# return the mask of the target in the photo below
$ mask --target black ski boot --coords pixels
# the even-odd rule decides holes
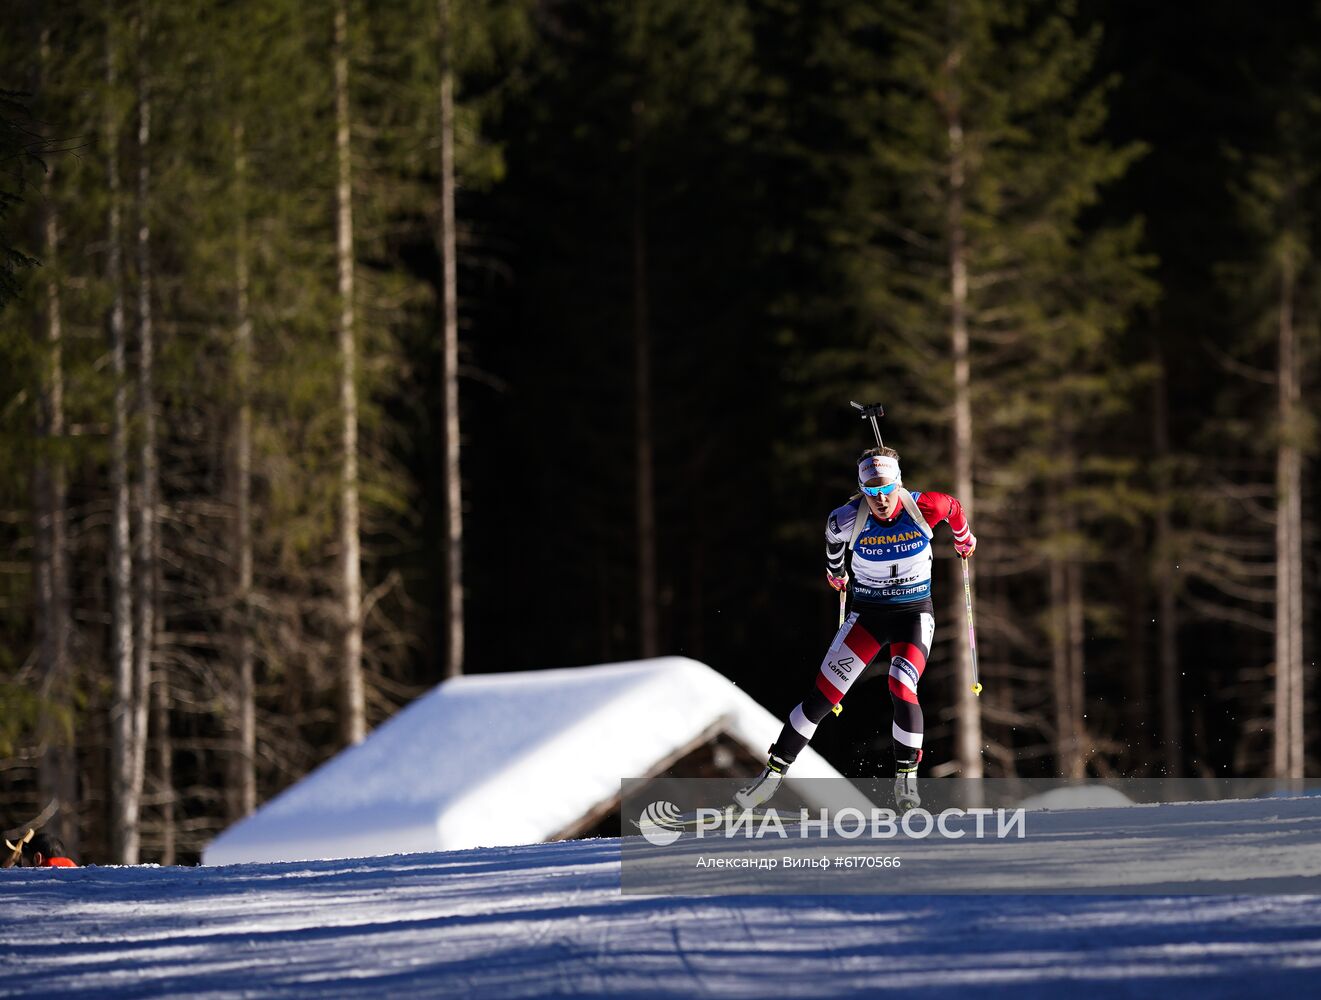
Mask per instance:
[[[750,784],[735,793],[734,798],[736,805],[744,810],[753,809],[765,803],[776,793],[791,763],[778,756],[773,746],[770,750],[767,763],[760,775]]]
[[[910,750],[911,757],[896,757],[896,774],[894,787],[896,808],[902,814],[920,806],[921,800],[918,790],[917,771],[921,756],[921,750]]]

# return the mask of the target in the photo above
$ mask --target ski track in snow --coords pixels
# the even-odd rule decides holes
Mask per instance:
[[[105,867],[60,871],[11,870],[0,874],[0,996],[135,997],[167,995],[312,997],[376,995],[473,997],[596,996],[654,998],[863,996],[918,991],[928,997],[1015,996],[1245,997],[1277,992],[1311,996],[1321,965],[1321,896],[785,896],[665,897],[620,894],[620,841],[606,839],[375,859],[203,868]]]

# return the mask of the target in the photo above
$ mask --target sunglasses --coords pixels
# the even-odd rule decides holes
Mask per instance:
[[[876,486],[859,485],[862,492],[871,497],[883,496],[888,496],[898,488],[900,484],[897,482],[891,484]]]

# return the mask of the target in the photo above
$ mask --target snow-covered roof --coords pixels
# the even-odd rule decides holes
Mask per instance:
[[[347,749],[217,837],[203,852],[204,864],[346,858],[540,842],[571,826],[589,811],[619,794],[621,778],[642,777],[717,726],[759,758],[777,735],[782,723],[714,669],[686,657],[668,657],[619,664],[459,677],[443,683],[374,730],[363,743]],[[817,752],[807,749],[797,760],[789,780],[842,777]],[[814,805],[810,783],[795,790]]]

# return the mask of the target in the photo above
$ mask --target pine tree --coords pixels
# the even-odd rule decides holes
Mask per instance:
[[[854,170],[863,209],[855,234],[857,291],[874,329],[858,360],[891,384],[897,372],[904,389],[905,444],[910,480],[951,489],[966,504],[983,545],[973,561],[981,579],[998,581],[991,599],[978,603],[988,640],[986,698],[973,700],[965,652],[956,684],[959,772],[981,774],[980,712],[1010,727],[1036,715],[1043,730],[1053,731],[1060,771],[1077,774],[1089,746],[1084,734],[1083,632],[1096,603],[1084,592],[1086,564],[1098,556],[1085,539],[1113,513],[1098,501],[1124,471],[1121,464],[1077,458],[1105,441],[1103,422],[1070,422],[1068,414],[1119,412],[1137,385],[1108,349],[1131,309],[1148,295],[1135,222],[1106,229],[1086,221],[1104,185],[1121,176],[1139,149],[1113,149],[1099,138],[1109,83],[1089,79],[1100,30],[1075,27],[1073,6],[955,0],[918,10],[895,4],[874,21],[862,21],[842,52],[879,46],[888,57],[870,76],[853,128],[870,137],[865,147],[878,177]],[[1052,651],[1054,708],[1020,694],[1007,667],[1043,645]],[[1004,599],[1006,582],[1025,573],[1051,613],[1027,629]],[[1000,761],[1012,760],[1013,741],[987,749]],[[950,622],[962,619],[962,594],[951,592]]]
[[[4,807],[12,815],[41,816],[77,851],[80,842],[79,820],[104,801],[111,782],[101,780],[110,714],[98,700],[105,689],[105,630],[97,623],[113,619],[105,602],[107,576],[104,543],[109,512],[104,475],[111,380],[105,347],[109,298],[104,280],[107,210],[104,188],[106,160],[89,140],[104,120],[105,102],[86,100],[87,82],[95,89],[106,71],[103,10],[72,5],[57,19],[36,5],[18,11],[14,30],[3,35],[4,64],[23,80],[34,114],[30,127],[43,155],[40,198],[26,202],[12,219],[36,252],[36,266],[23,270],[6,318],[5,461],[12,474],[3,494],[15,528],[6,540],[15,555],[32,552],[31,573],[7,572],[3,645],[19,659],[0,667],[0,696],[6,721],[0,736],[5,755]],[[69,153],[78,147],[93,151],[81,157]],[[81,479],[92,468],[90,489]]]
[[[107,220],[107,279],[111,298],[108,321],[113,389],[111,445],[111,485],[113,501],[109,572],[112,608],[112,661],[114,673],[113,743],[113,829],[116,839],[116,860],[133,865],[139,861],[141,785],[134,766],[147,735],[140,730],[134,666],[131,541],[130,527],[128,375],[125,288],[122,254],[121,174],[119,140],[121,125],[116,105],[122,48],[116,36],[117,26],[112,19],[107,25],[105,64],[107,108],[103,136],[109,206]]]
[[[347,745],[362,741],[366,731],[366,699],[362,673],[362,611],[360,547],[358,456],[358,435],[356,307],[354,295],[355,252],[354,245],[352,170],[352,121],[350,108],[347,0],[338,0],[334,13],[334,65],[336,132],[335,143],[338,174],[336,189],[336,213],[338,290],[341,304],[338,331],[341,370],[339,399],[341,426],[340,538],[342,622],[342,738]]]
[[[1275,412],[1263,422],[1216,424],[1234,445],[1259,453],[1261,441],[1269,441],[1274,454],[1273,484],[1260,490],[1274,499],[1274,509],[1260,528],[1272,530],[1271,562],[1242,558],[1241,552],[1199,553],[1195,560],[1196,576],[1235,600],[1273,606],[1272,772],[1276,777],[1302,779],[1306,758],[1305,609],[1304,560],[1306,551],[1304,509],[1305,468],[1315,448],[1316,411],[1303,402],[1312,395],[1303,391],[1314,379],[1321,327],[1316,260],[1321,231],[1321,173],[1317,169],[1313,128],[1321,122],[1320,67],[1311,51],[1296,45],[1283,61],[1286,71],[1273,92],[1280,97],[1265,149],[1231,157],[1238,169],[1236,192],[1252,256],[1226,266],[1247,327],[1235,348],[1230,366],[1240,374],[1258,372],[1274,386]],[[1241,482],[1220,492],[1232,495],[1235,489],[1255,506],[1248,482]],[[1225,397],[1236,398],[1249,389],[1237,381]],[[1262,576],[1274,576],[1273,592],[1263,585]]]
[[[548,619],[580,615],[584,600],[593,610],[594,632],[572,637],[573,657],[609,658],[669,648],[698,621],[711,631],[727,632],[712,610],[712,597],[737,587],[713,571],[712,526],[694,513],[711,505],[747,508],[746,483],[736,485],[728,472],[753,450],[770,458],[771,444],[759,420],[774,395],[729,390],[735,384],[758,385],[776,361],[757,346],[770,338],[751,268],[730,270],[730,260],[750,261],[765,253],[763,221],[747,208],[763,184],[751,129],[753,26],[747,4],[649,2],[551,6],[543,12],[523,103],[502,121],[499,134],[509,146],[503,239],[517,240],[518,294],[538,318],[538,335],[515,330],[510,345],[511,397],[529,453],[557,455],[537,502],[543,517],[556,523],[581,523],[581,534],[546,540],[572,580],[545,610]]]
[[[443,317],[442,334],[443,372],[447,542],[446,546],[445,601],[448,642],[444,674],[450,678],[463,672],[465,638],[462,546],[463,530],[460,458],[460,424],[458,370],[457,237],[455,211],[455,124],[453,56],[454,44],[454,25],[449,0],[438,0],[439,121],[440,143],[440,222],[437,241],[442,263],[442,289]]]
[[[42,181],[43,272],[45,347],[44,370],[40,380],[37,433],[47,447],[38,452],[34,474],[34,491],[37,615],[42,681],[43,718],[38,735],[43,752],[40,768],[42,797],[61,803],[55,829],[71,851],[79,848],[76,742],[73,719],[76,696],[70,651],[73,622],[70,608],[67,471],[62,440],[66,432],[64,333],[60,269],[60,213],[51,174],[55,164],[50,164]],[[49,26],[42,28],[39,49],[40,73],[39,94],[48,95],[53,57]],[[48,109],[56,103],[46,97]]]
[[[333,724],[342,603],[336,600],[343,430],[326,419],[345,380],[324,340],[341,312],[336,288],[334,92],[325,54],[334,23],[289,4],[68,5],[51,42],[61,74],[41,112],[54,131],[93,153],[59,162],[42,205],[25,202],[12,218],[52,258],[44,271],[23,273],[15,336],[6,335],[5,424],[5,456],[13,469],[4,497],[32,517],[3,522],[16,553],[33,553],[32,574],[5,569],[4,645],[18,660],[0,659],[5,721],[0,744],[33,764],[6,768],[5,800],[15,813],[38,814],[37,792],[65,783],[75,764],[84,796],[65,806],[90,818],[109,797],[115,821],[91,826],[90,857],[194,857],[204,838],[325,757]],[[399,231],[427,233],[437,201],[436,165],[418,165],[437,129],[437,53],[431,48],[427,80],[393,101],[384,75],[349,95],[362,122],[363,233],[352,241],[363,274],[355,388],[360,388],[363,665],[383,686],[366,694],[365,718],[379,719],[410,694],[417,619],[396,567],[409,558],[412,505],[392,451],[404,437],[395,421],[401,350],[431,286],[400,261]],[[372,72],[401,50],[414,56],[427,42],[407,17],[393,12],[347,37],[350,59]],[[474,135],[471,105],[457,101],[456,175],[479,181],[497,172],[499,158]],[[64,521],[71,563],[61,571],[59,476],[67,468],[78,504]],[[0,48],[35,75],[39,48],[7,33]],[[36,643],[48,686],[30,693],[21,664]],[[67,757],[32,752],[74,727],[80,738]],[[467,8],[455,13],[455,39],[483,44]],[[95,122],[72,95],[96,93]],[[40,21],[34,10],[20,12],[34,40]],[[145,666],[159,679],[148,711]],[[233,779],[232,806],[213,801]],[[417,3],[435,24],[435,4]],[[65,606],[74,628],[58,628]]]
[[[138,484],[134,501],[137,507],[133,586],[134,624],[134,727],[138,735],[134,745],[132,782],[139,799],[146,785],[149,711],[154,688],[166,702],[163,718],[168,718],[168,695],[164,672],[153,677],[153,656],[157,645],[159,477],[156,391],[156,332],[153,305],[152,212],[154,205],[152,171],[152,31],[148,4],[139,0],[135,14],[136,155],[137,159],[136,200],[137,365],[136,394],[138,449]],[[169,790],[160,791],[168,801]]]

